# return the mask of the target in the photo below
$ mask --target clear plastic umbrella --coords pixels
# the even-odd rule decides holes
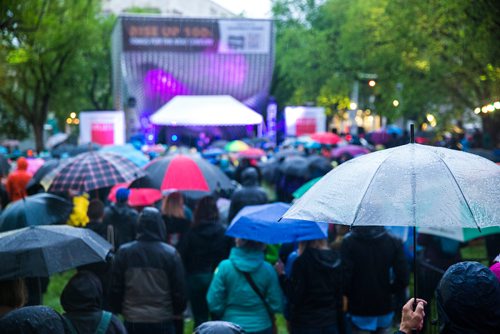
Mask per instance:
[[[285,214],[283,218],[342,224],[354,226],[359,225],[411,226],[414,228],[424,226],[436,226],[462,228],[481,228],[500,225],[500,167],[488,160],[475,155],[449,149],[415,144],[413,138],[413,131],[411,131],[412,143],[398,147],[368,154],[349,161],[341,165],[326,175],[298,200]],[[416,281],[413,291],[416,297]],[[416,271],[416,261],[414,267]]]

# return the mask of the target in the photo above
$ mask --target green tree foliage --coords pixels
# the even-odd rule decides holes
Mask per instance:
[[[370,90],[361,81],[361,93],[376,96],[375,110],[393,120],[401,116],[423,121],[427,113],[433,112],[441,119],[462,114],[465,109],[483,105],[500,98],[500,42],[500,2],[493,0],[470,1],[466,0],[447,1],[437,0],[328,0],[324,1],[304,0],[275,0],[273,4],[273,12],[277,22],[277,66],[281,82],[286,82],[284,89],[279,85],[273,86],[273,92],[281,104],[314,101],[331,112],[346,109],[354,80],[359,79],[359,73],[372,73],[377,75],[377,85]],[[397,109],[391,104],[395,98],[402,102]]]
[[[0,12],[4,18],[0,22],[0,99],[5,111],[24,119],[33,131],[37,150],[43,150],[43,127],[50,109],[61,115],[66,115],[73,111],[81,110],[84,101],[89,101],[87,105],[95,107],[110,106],[109,91],[109,34],[111,24],[108,19],[100,17],[100,1],[96,0],[75,1],[33,0],[18,1],[14,0],[4,0],[0,8]]]

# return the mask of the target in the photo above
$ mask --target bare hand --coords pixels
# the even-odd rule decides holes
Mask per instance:
[[[275,269],[278,274],[279,275],[283,275],[285,273],[284,266],[283,262],[280,259],[274,266]]]
[[[409,334],[414,330],[420,331],[423,328],[424,318],[425,317],[424,306],[428,304],[425,300],[417,298],[417,305],[414,311],[413,308],[414,298],[412,298],[402,307],[402,315],[401,322],[399,330],[404,333]]]

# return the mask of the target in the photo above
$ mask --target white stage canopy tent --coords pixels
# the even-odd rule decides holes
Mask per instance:
[[[260,125],[263,121],[263,117],[253,110],[229,95],[222,95],[212,96],[209,95],[205,96],[177,96],[158,110],[157,112],[150,116],[150,121],[156,125],[179,126],[229,126]]]

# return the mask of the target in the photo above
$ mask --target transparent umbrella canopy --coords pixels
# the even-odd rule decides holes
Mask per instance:
[[[479,228],[500,225],[500,167],[488,160],[475,155],[453,150],[416,144],[409,144],[399,147],[376,152],[353,159],[341,165],[322,178],[287,211],[283,218],[308,220],[350,225],[418,226],[441,226]]]

